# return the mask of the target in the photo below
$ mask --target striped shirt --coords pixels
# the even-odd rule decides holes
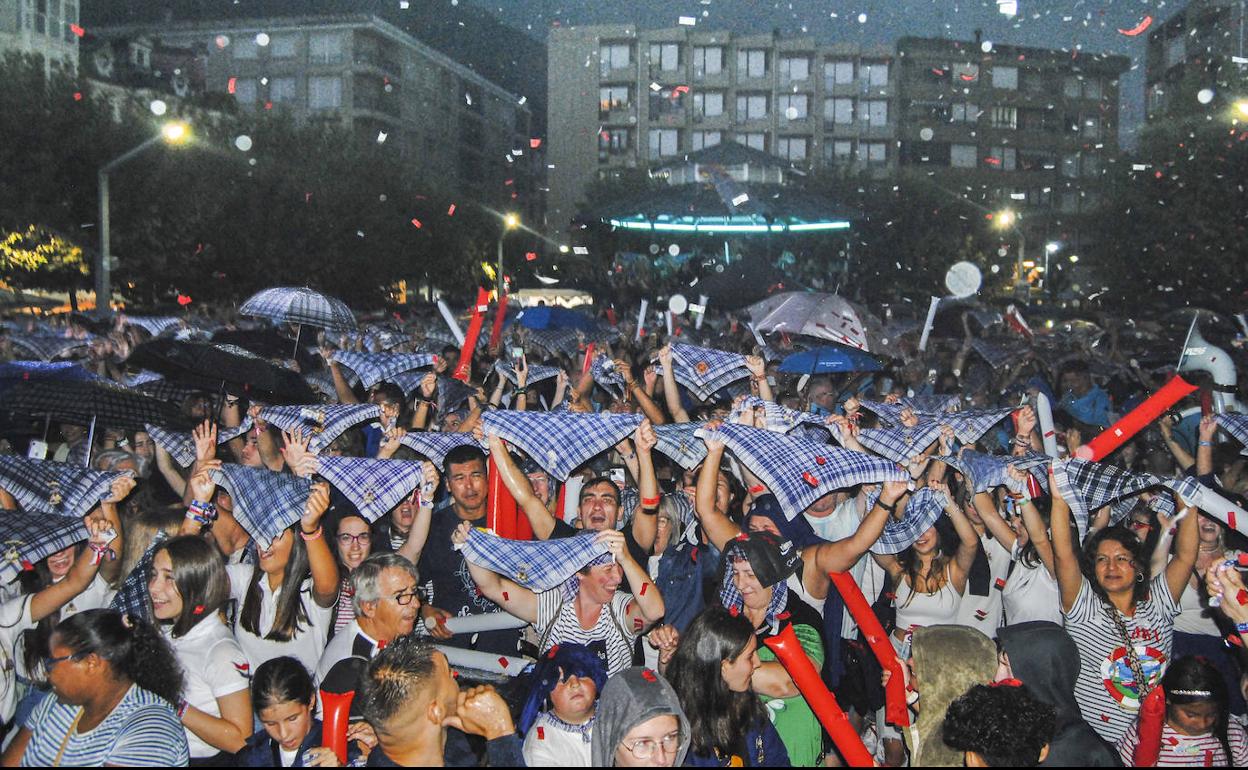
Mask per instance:
[[[634,642],[638,633],[630,628],[627,613],[634,597],[625,591],[616,591],[609,606],[604,604],[594,625],[588,629],[583,628],[576,614],[575,599],[564,599],[561,586],[538,594],[538,608],[536,628],[543,639],[541,654],[557,644],[578,643],[588,646],[596,652],[606,665],[608,677],[632,666]]]
[[[1065,628],[1077,645],[1081,663],[1075,693],[1083,718],[1105,741],[1116,742],[1134,722],[1139,709],[1139,687],[1131,668],[1121,631],[1109,613],[1109,607],[1094,593],[1088,580],[1084,578],[1080,592],[1071,610],[1063,613]],[[1143,673],[1150,686],[1159,683],[1171,656],[1174,618],[1179,614],[1179,606],[1169,590],[1164,573],[1152,578],[1149,598],[1137,604],[1132,617],[1122,617]]]
[[[32,734],[21,760],[22,766],[130,766],[162,767],[188,765],[188,750],[184,731],[170,704],[151,692],[133,685],[110,714],[91,731],[80,732],[72,726],[82,707],[63,703],[53,695],[45,698],[26,721],[25,726]],[[65,749],[57,761],[63,745]]]
[[[1248,767],[1248,734],[1242,725],[1233,719],[1228,724],[1227,739],[1232,755],[1232,761],[1228,762],[1223,746],[1215,735],[1188,736],[1178,733],[1168,724],[1163,724],[1160,753],[1155,767]],[[1128,767],[1134,765],[1134,752],[1138,742],[1138,723],[1133,723],[1118,742],[1116,748],[1123,763]]]

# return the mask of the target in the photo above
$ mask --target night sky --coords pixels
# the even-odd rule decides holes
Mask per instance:
[[[698,27],[756,33],[778,28],[783,35],[809,34],[821,41],[851,41],[869,44],[890,43],[903,35],[941,36],[972,40],[975,29],[983,29],[984,39],[1002,43],[1131,56],[1133,67],[1123,81],[1123,140],[1129,143],[1143,115],[1143,70],[1147,32],[1131,38],[1117,30],[1136,28],[1146,16],[1152,16],[1155,28],[1185,3],[1162,0],[1018,0],[1019,13],[1012,19],[999,13],[996,0],[793,0],[779,3],[750,0],[626,0],[617,3],[600,0],[497,0],[487,6],[506,23],[541,37],[552,24],[633,23],[644,28],[676,26],[680,16],[696,16]]]

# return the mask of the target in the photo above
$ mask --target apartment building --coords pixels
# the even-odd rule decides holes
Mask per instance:
[[[0,57],[11,52],[41,55],[50,66],[59,63],[76,69],[78,58],[78,39],[81,32],[79,25],[79,0],[0,0]]]
[[[368,15],[329,16],[180,21],[106,27],[91,30],[102,38],[151,38],[157,47],[198,51],[206,91],[232,95],[241,111],[286,110],[298,121],[336,121],[364,141],[394,146],[406,167],[415,175],[490,206],[518,212],[526,221],[538,221],[542,202],[534,183],[542,162],[540,142],[531,142],[532,115],[526,100],[503,89],[381,19]]]
[[[1230,103],[1248,96],[1242,89],[1248,70],[1248,55],[1245,51],[1245,16],[1247,3],[1243,0],[1193,0],[1149,34],[1145,62],[1147,120],[1203,115],[1205,110],[1212,111],[1226,109]],[[1207,91],[1207,99],[1196,97],[1201,91]]]
[[[864,170],[886,176],[896,169],[895,74],[890,50],[843,45],[821,45],[809,38],[782,38],[776,34],[750,35],[704,31],[689,27],[643,31],[627,24],[552,29],[548,40],[549,224],[560,230],[572,219],[586,186],[596,178],[608,177],[626,168],[642,168],[731,140],[789,161],[800,168]]]

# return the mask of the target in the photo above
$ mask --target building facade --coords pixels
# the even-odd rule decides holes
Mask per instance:
[[[78,0],[0,0],[0,57],[10,52],[41,55],[49,65],[60,64],[76,69],[78,58],[78,39],[81,34]]]
[[[1242,0],[1191,0],[1186,6],[1149,34],[1146,55],[1146,112],[1148,121],[1177,115],[1181,117],[1226,108],[1229,102],[1246,96],[1240,87],[1248,74],[1248,59],[1245,52],[1245,16],[1247,3]],[[1207,89],[1209,101],[1197,100],[1197,94]]]
[[[106,38],[147,36],[163,47],[196,50],[201,57],[206,91],[232,94],[241,111],[286,110],[298,121],[336,121],[360,140],[395,147],[405,168],[452,194],[460,194],[491,207],[519,212],[529,222],[540,217],[540,198],[535,188],[535,170],[542,164],[540,143],[531,142],[531,112],[524,99],[508,92],[379,18],[362,15],[177,22],[96,29],[92,32]]]

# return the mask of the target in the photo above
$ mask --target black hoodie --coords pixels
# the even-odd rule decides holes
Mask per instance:
[[[1044,767],[1120,767],[1121,763],[1117,754],[1083,719],[1074,695],[1074,689],[1080,669],[1080,656],[1075,643],[1063,628],[1049,621],[1034,621],[999,628],[998,641],[1008,656],[1013,676],[1026,684],[1034,696],[1056,709],[1056,729]]]

